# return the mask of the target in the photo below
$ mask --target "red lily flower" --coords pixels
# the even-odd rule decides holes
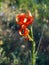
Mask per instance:
[[[34,19],[34,18],[31,14],[29,10],[28,13],[29,14],[22,13],[17,15],[16,18],[16,22],[20,27],[19,34],[23,36],[27,36],[29,33],[28,29],[27,28],[29,25],[33,23]]]

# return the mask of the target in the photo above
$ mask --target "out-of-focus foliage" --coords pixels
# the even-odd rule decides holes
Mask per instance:
[[[49,0],[0,0],[0,65],[31,65],[31,53],[32,45],[30,41],[25,41],[23,37],[19,36],[18,32],[19,26],[16,24],[15,17],[18,13],[25,12],[27,12],[29,9],[34,17],[33,29],[34,35],[34,39],[36,43],[37,47],[38,46],[39,40],[40,39],[43,27],[45,28],[42,41],[41,42],[40,48],[39,51],[37,60],[36,65],[49,65]],[[30,30],[30,27],[29,28]]]

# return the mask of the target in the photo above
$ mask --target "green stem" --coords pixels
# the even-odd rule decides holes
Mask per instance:
[[[35,43],[33,37],[33,30],[31,25],[31,36],[33,40],[32,43],[32,65],[35,65],[36,59],[35,48]]]

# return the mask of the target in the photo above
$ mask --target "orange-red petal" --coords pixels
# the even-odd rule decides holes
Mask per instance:
[[[22,36],[27,36],[29,34],[29,30],[27,28],[23,29],[22,28],[19,30],[19,34]],[[23,31],[25,32],[22,32]]]

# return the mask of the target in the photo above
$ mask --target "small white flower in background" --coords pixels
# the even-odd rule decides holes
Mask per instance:
[[[21,48],[25,48],[25,45],[21,45]]]

